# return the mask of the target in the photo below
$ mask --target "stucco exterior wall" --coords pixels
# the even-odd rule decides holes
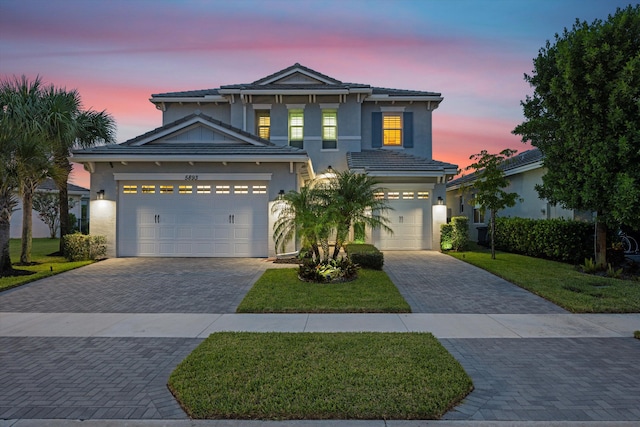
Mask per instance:
[[[22,235],[22,227],[23,219],[22,202],[18,197],[18,204],[15,211],[12,214],[10,226],[10,237],[20,239]],[[36,210],[32,210],[32,238],[49,238],[50,234],[49,227],[40,219],[39,214]],[[81,195],[69,195],[69,198],[75,202],[74,207],[70,209],[70,213],[73,213],[77,219],[81,219]],[[55,236],[60,238],[59,228]]]

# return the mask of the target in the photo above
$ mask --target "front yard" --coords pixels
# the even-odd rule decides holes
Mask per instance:
[[[59,239],[39,238],[33,239],[32,254],[32,262],[35,264],[28,266],[20,266],[16,265],[20,258],[20,249],[21,239],[10,239],[10,254],[14,269],[23,271],[25,274],[7,277],[0,277],[0,291],[6,290],[15,287],[56,274],[83,266],[95,262],[93,261],[84,261],[70,262],[62,256],[50,256],[49,254],[56,253],[59,248]]]
[[[573,265],[515,254],[498,252],[495,261],[491,259],[489,251],[476,245],[472,250],[461,252],[448,252],[451,256],[477,266],[544,298],[574,313],[635,313],[640,312],[640,282],[633,280],[624,280],[585,274],[579,271]]]

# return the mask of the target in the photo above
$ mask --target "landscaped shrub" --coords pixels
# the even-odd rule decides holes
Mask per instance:
[[[299,268],[299,277],[303,280],[312,282],[323,283],[341,282],[353,280],[357,277],[357,265],[348,258],[344,257],[336,260],[330,259],[325,262],[316,260],[309,258],[305,258]]]
[[[459,251],[467,249],[469,239],[468,236],[468,218],[463,216],[459,217],[454,217],[451,219],[451,223],[441,225],[441,238],[440,242],[442,250],[452,250]]]
[[[65,252],[65,256],[69,261],[96,260],[106,258],[106,236],[96,236],[86,235],[78,233],[63,235]]]
[[[346,245],[345,250],[349,258],[353,263],[357,264],[362,268],[378,270],[382,270],[384,262],[383,253],[378,250],[374,245],[368,244],[353,243]]]
[[[593,257],[593,224],[579,221],[559,219],[539,220],[520,218],[505,218],[497,217],[496,222],[496,233],[495,238],[496,248],[509,252],[575,264],[580,264],[586,259]]]

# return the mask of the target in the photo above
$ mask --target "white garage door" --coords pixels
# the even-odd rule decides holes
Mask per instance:
[[[118,256],[197,257],[266,257],[268,253],[268,200],[266,183],[238,182],[199,182],[191,184],[168,182],[121,182],[118,222]]]
[[[431,249],[431,205],[428,192],[419,191],[390,191],[385,194],[389,204],[393,209],[386,212],[386,216],[390,219],[388,226],[393,230],[393,234],[380,230],[374,231],[373,236],[374,243],[380,250],[414,250]]]

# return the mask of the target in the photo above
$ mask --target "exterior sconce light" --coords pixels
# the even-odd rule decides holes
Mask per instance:
[[[284,197],[285,193],[284,189],[281,189],[278,194],[278,199],[282,199]]]
[[[97,200],[102,200],[104,199],[105,191],[106,190],[102,189],[97,192]]]
[[[437,200],[437,204],[440,205],[444,205],[444,201],[442,197],[440,196],[438,196]]]

